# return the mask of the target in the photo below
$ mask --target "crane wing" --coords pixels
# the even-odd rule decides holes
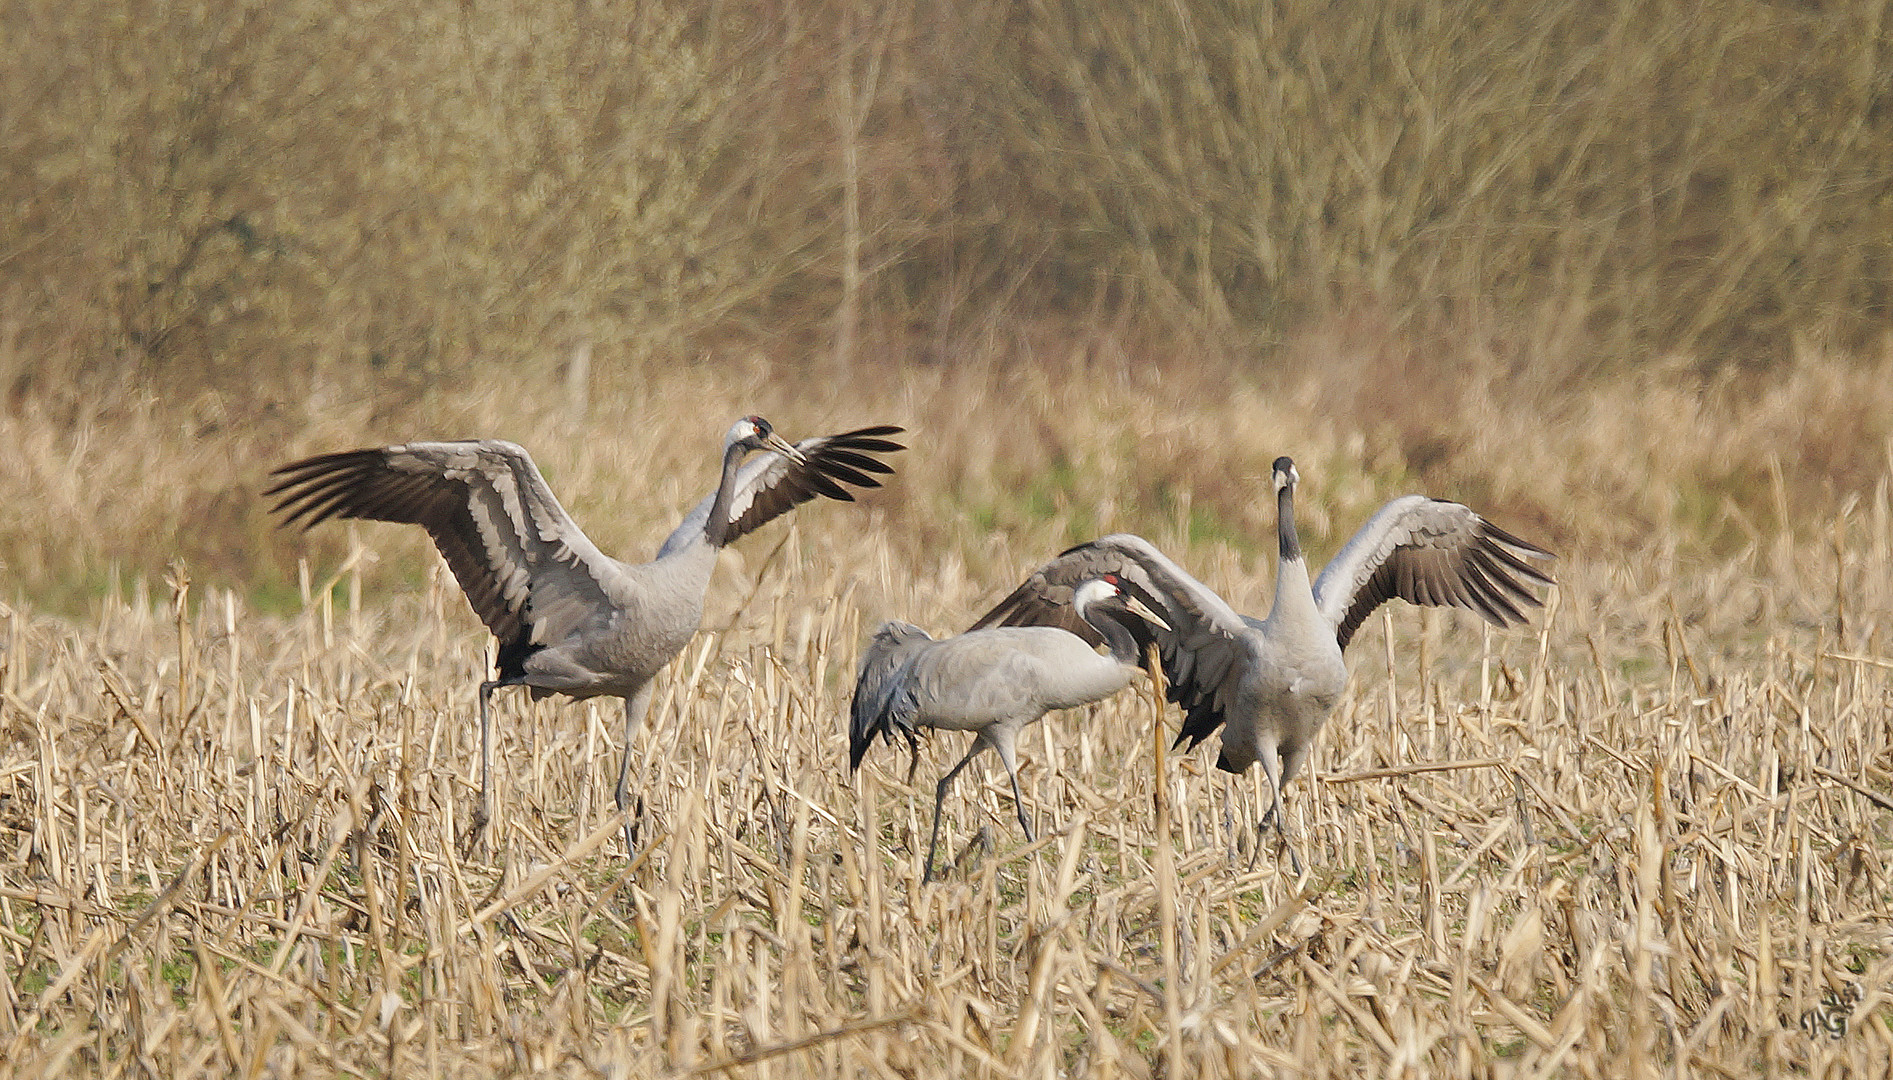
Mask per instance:
[[[874,456],[904,450],[905,446],[887,437],[904,432],[900,426],[880,425],[832,435],[809,438],[794,444],[805,457],[800,463],[772,450],[755,454],[739,468],[730,506],[732,524],[728,540],[733,541],[797,506],[820,495],[840,501],[853,501],[854,496],[843,484],[875,489],[882,485],[872,474],[889,475],[895,470]],[[704,529],[715,497],[714,491],[697,504],[667,538],[657,555],[660,559],[685,546]]]
[[[1169,630],[1140,623],[1135,632],[1149,635],[1158,644],[1170,699],[1182,706],[1187,718],[1177,741],[1195,745],[1221,725],[1254,649],[1253,635],[1244,619],[1220,597],[1142,537],[1130,534],[1115,534],[1069,549],[1036,570],[1017,588],[971,627],[1042,625],[1062,627],[1096,646],[1103,636],[1077,616],[1071,604],[1076,588],[1086,580],[1111,574],[1170,624]]]
[[[286,515],[282,524],[308,528],[331,518],[353,518],[418,524],[426,529],[462,587],[472,608],[501,643],[501,670],[536,647],[557,642],[589,618],[610,609],[606,583],[620,566],[597,549],[567,514],[524,449],[506,441],[480,440],[407,444],[326,454],[286,464],[272,471],[279,481],[264,494],[280,497],[273,509]]]
[[[1525,560],[1554,558],[1550,552],[1501,530],[1464,505],[1414,494],[1391,500],[1352,537],[1322,571],[1313,588],[1317,606],[1334,630],[1343,650],[1364,621],[1381,603],[1396,597],[1418,605],[1455,606],[1470,610],[1501,627],[1526,620],[1521,606],[1541,607],[1542,601],[1527,585],[1552,586],[1554,579]]]
[[[875,736],[879,734],[891,742],[897,730],[907,737],[917,762],[917,741],[911,716],[894,707],[894,700],[904,686],[904,676],[912,660],[934,640],[921,628],[899,621],[889,621],[877,630],[861,660],[851,705],[850,728],[850,772],[858,769]]]

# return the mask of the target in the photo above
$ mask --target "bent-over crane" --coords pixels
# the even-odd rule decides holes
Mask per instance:
[[[476,836],[493,819],[491,693],[499,687],[525,685],[535,701],[555,692],[579,699],[610,694],[624,699],[624,748],[616,788],[617,806],[629,810],[628,778],[633,739],[649,703],[653,678],[685,645],[701,623],[704,598],[719,549],[816,495],[852,502],[848,485],[873,489],[893,469],[875,456],[905,449],[889,438],[904,429],[884,424],[788,444],[764,418],[751,415],[735,422],[724,438],[719,484],[676,526],[652,562],[631,565],[604,555],[565,512],[526,451],[513,443],[494,440],[413,443],[319,455],[280,466],[266,496],[280,496],[274,509],[305,530],[332,517],[418,524],[425,528],[454,574],[473,609],[496,637],[498,677],[480,684],[481,799],[475,822]],[[627,849],[633,844],[632,825],[625,821]]]
[[[1525,560],[1553,558],[1550,553],[1493,525],[1464,505],[1419,495],[1404,495],[1385,504],[1330,561],[1312,584],[1294,523],[1293,496],[1299,477],[1291,458],[1281,456],[1272,467],[1278,510],[1279,559],[1274,603],[1266,620],[1242,615],[1142,537],[1121,533],[1073,547],[1034,571],[1020,586],[974,624],[975,629],[1013,625],[1053,625],[1099,640],[1074,610],[1077,588],[1107,572],[1155,599],[1172,630],[1156,633],[1171,698],[1186,714],[1175,745],[1194,747],[1222,728],[1218,769],[1238,774],[1259,760],[1271,786],[1272,805],[1259,827],[1272,817],[1298,874],[1301,862],[1286,837],[1281,790],[1301,770],[1347,681],[1344,651],[1368,614],[1395,596],[1415,604],[1465,607],[1501,627],[1526,620],[1521,607],[1542,605],[1528,585],[1551,586],[1554,580]]]
[[[1020,824],[1029,843],[1034,837],[1017,780],[1015,745],[1018,732],[1054,709],[1072,708],[1103,699],[1123,688],[1137,672],[1138,635],[1147,640],[1150,630],[1133,631],[1133,617],[1167,629],[1167,624],[1143,602],[1120,587],[1117,576],[1105,573],[1080,582],[1071,590],[1070,611],[1092,638],[1108,645],[1109,655],[1101,655],[1084,638],[1052,626],[992,627],[937,641],[912,624],[890,621],[877,631],[863,657],[851,708],[850,772],[857,770],[877,733],[891,743],[897,732],[917,748],[917,727],[974,731],[975,739],[967,754],[939,780],[923,883],[931,880],[939,836],[941,807],[951,782],[982,749],[993,748],[1008,772]]]

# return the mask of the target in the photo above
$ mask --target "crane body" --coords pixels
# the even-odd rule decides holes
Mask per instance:
[[[903,429],[881,425],[789,444],[760,416],[739,419],[725,435],[718,487],[687,514],[650,563],[624,563],[602,553],[567,514],[524,448],[499,440],[412,443],[318,455],[273,470],[279,481],[267,491],[287,524],[309,528],[332,517],[411,523],[425,527],[473,608],[497,639],[496,676],[479,686],[482,749],[481,800],[475,819],[476,834],[493,819],[491,693],[502,686],[526,686],[534,701],[554,693],[582,699],[605,695],[623,698],[625,745],[615,794],[619,808],[629,812],[628,776],[632,742],[648,706],[653,677],[686,645],[701,623],[705,595],[719,548],[817,495],[851,502],[850,486],[873,489],[892,469],[876,456],[905,449],[889,438]],[[627,819],[627,847],[634,839]]]
[[[863,657],[851,711],[851,769],[858,769],[875,736],[905,736],[914,747],[918,728],[973,731],[976,738],[965,756],[939,780],[924,881],[931,879],[939,835],[941,805],[955,776],[984,749],[993,749],[1007,770],[1021,827],[1029,842],[1034,835],[1017,781],[1016,739],[1020,730],[1051,712],[1104,699],[1126,686],[1137,673],[1137,636],[1129,626],[1130,619],[1163,622],[1145,603],[1119,589],[1116,577],[1105,575],[1078,585],[1073,602],[1077,612],[1110,649],[1102,655],[1083,638],[1051,626],[991,627],[936,641],[912,624],[890,622],[877,631]]]
[[[1116,575],[1136,594],[1149,597],[1170,628],[1154,634],[1171,697],[1185,712],[1176,745],[1194,747],[1220,730],[1219,769],[1236,774],[1259,762],[1271,785],[1270,817],[1287,843],[1282,811],[1282,788],[1302,770],[1347,683],[1345,650],[1367,615],[1388,599],[1465,608],[1501,627],[1525,621],[1524,608],[1542,604],[1531,588],[1555,583],[1527,560],[1552,558],[1549,552],[1500,529],[1463,505],[1414,494],[1392,499],[1361,528],[1312,581],[1295,526],[1292,500],[1300,478],[1292,460],[1283,456],[1272,467],[1277,506],[1278,560],[1274,602],[1266,619],[1242,615],[1147,540],[1132,534],[1116,534],[1070,548],[1042,566],[974,624],[975,632],[998,626],[1052,625],[1098,640],[1072,611],[1076,585],[1102,574]],[[1298,871],[1300,858],[1287,846]]]

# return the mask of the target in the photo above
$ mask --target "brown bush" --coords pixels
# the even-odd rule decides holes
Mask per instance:
[[[33,361],[7,373],[9,384],[71,386],[82,372],[146,371],[171,382],[302,387],[317,366],[411,391],[477,360],[523,363],[591,341],[604,355],[683,355],[735,341],[846,358],[889,336],[951,360],[1010,317],[1088,320],[1100,311],[1252,345],[1281,339],[1316,316],[1368,307],[1404,327],[1511,340],[1516,361],[1580,376],[1678,353],[1708,365],[1783,360],[1795,345],[1877,349],[1893,280],[1893,75],[1885,13],[1873,5],[1448,3],[901,5],[532,5],[243,3],[183,9],[157,19],[123,0],[8,0],[0,114],[0,321]]]

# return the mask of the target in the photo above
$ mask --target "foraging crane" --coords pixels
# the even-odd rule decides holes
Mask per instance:
[[[1169,629],[1151,608],[1121,587],[1116,575],[1104,573],[1077,583],[1071,591],[1070,611],[1091,637],[1109,646],[1109,655],[1100,655],[1083,637],[1048,626],[992,627],[937,641],[910,623],[888,622],[876,632],[863,658],[851,708],[850,772],[857,770],[877,733],[891,743],[897,733],[906,737],[917,758],[917,727],[974,731],[975,739],[967,754],[939,780],[923,884],[931,878],[939,838],[941,805],[952,780],[985,747],[995,750],[1007,770],[1020,824],[1029,843],[1034,839],[1016,776],[1015,740],[1019,731],[1054,709],[1072,708],[1100,700],[1124,688],[1137,672],[1139,632],[1146,641],[1151,631],[1134,629],[1133,617]]]
[[[1273,803],[1260,826],[1271,816],[1299,874],[1300,863],[1283,824],[1282,789],[1300,771],[1347,681],[1344,651],[1368,614],[1394,596],[1415,604],[1465,607],[1501,627],[1526,620],[1520,605],[1542,605],[1528,585],[1551,586],[1554,580],[1524,560],[1553,558],[1550,553],[1495,526],[1465,506],[1420,495],[1401,496],[1385,504],[1330,561],[1312,585],[1294,524],[1293,499],[1299,477],[1291,458],[1281,456],[1272,467],[1278,510],[1279,557],[1274,605],[1264,621],[1243,616],[1142,537],[1122,533],[1073,547],[1036,570],[1014,591],[974,624],[975,629],[1013,625],[1054,625],[1099,640],[1075,613],[1076,590],[1101,574],[1113,574],[1157,600],[1173,631],[1156,634],[1171,700],[1180,704],[1186,719],[1174,745],[1194,748],[1221,727],[1219,769],[1238,774],[1259,760],[1270,783]]]
[[[884,424],[789,444],[760,416],[737,420],[724,437],[719,486],[688,513],[648,564],[625,564],[603,554],[568,516],[523,447],[497,440],[415,443],[331,453],[292,462],[272,471],[280,480],[264,494],[281,497],[273,509],[307,529],[333,516],[418,524],[428,531],[476,613],[498,639],[497,678],[480,684],[481,800],[475,823],[476,834],[493,819],[491,695],[500,686],[526,685],[534,701],[556,692],[578,699],[611,694],[624,699],[624,750],[615,791],[619,810],[628,810],[628,780],[633,738],[649,704],[653,677],[686,645],[701,623],[704,597],[719,549],[817,495],[852,502],[847,485],[875,489],[893,469],[875,456],[905,449],[888,438],[904,429]],[[628,851],[634,838],[628,819],[625,828]]]

